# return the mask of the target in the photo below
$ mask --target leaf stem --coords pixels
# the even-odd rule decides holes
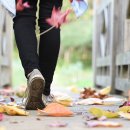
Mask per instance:
[[[44,34],[48,32],[54,28],[56,26],[53,26],[48,29],[37,35],[37,37],[39,37]]]

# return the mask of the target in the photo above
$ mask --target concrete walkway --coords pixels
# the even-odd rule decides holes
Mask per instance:
[[[0,122],[0,126],[4,126],[6,129],[4,130],[53,130],[51,129],[55,130],[59,129],[64,130],[88,130],[91,128],[87,128],[84,123],[84,120],[82,115],[76,115],[73,117],[48,117],[38,116],[36,111],[30,111],[30,115],[26,117],[16,116],[5,116],[5,117],[4,121]],[[121,123],[123,126],[124,127],[116,128],[106,128],[105,129],[111,129],[126,130],[130,129],[130,121],[123,119],[110,119],[110,120]],[[61,122],[68,123],[68,126],[64,128],[53,128],[48,125],[54,122],[58,122],[57,121]],[[74,107],[69,108],[75,112],[78,111],[78,112],[82,111],[86,112],[89,107],[93,107],[91,106],[78,106]],[[117,106],[112,106],[114,107],[109,107],[111,110],[117,109]],[[109,108],[105,106],[97,106],[101,108],[101,107],[105,109],[106,107],[107,109]],[[98,129],[103,130],[104,128],[103,128],[99,128]],[[97,128],[94,128],[92,129],[97,129]]]
[[[25,117],[17,116],[7,116],[6,114],[4,121],[0,121],[0,127],[3,126],[5,127],[5,130],[55,130],[59,129],[64,130],[90,130],[90,128],[87,128],[84,123],[83,115],[76,115],[72,117],[51,117],[39,116],[37,115],[37,111],[28,111],[30,112],[29,116]],[[123,126],[119,128],[105,128],[106,129],[111,129],[111,130],[115,129],[122,130],[126,130],[130,129],[130,120],[120,119],[120,118],[118,119],[110,119],[110,121],[114,121],[122,124]],[[90,107],[94,107],[94,106],[76,106],[74,107],[70,107],[70,109],[74,112],[83,112],[85,114]],[[53,128],[48,125],[55,122],[59,122],[68,123],[67,127],[61,128]],[[118,109],[118,106],[95,106],[96,107],[98,107],[109,110],[114,110],[114,111]],[[66,93],[72,96],[72,95],[75,96],[76,99],[77,95],[73,95],[73,94],[66,91]],[[104,130],[104,128],[93,128],[91,129],[97,129]],[[63,92],[66,90],[61,89],[60,91],[62,92],[63,90]]]

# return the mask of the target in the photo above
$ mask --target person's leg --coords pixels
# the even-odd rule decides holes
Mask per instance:
[[[37,41],[35,31],[35,26],[36,14],[36,10],[37,0],[30,0],[29,3],[30,1],[31,8],[27,9],[22,10],[24,11],[18,12],[17,11],[16,17],[13,19],[14,23],[14,30],[17,46],[19,51],[19,55],[22,63],[22,65],[24,69],[26,77],[33,69],[39,69],[39,60],[37,52]]]
[[[43,104],[42,97],[43,92],[45,83],[44,79],[42,75],[39,70],[39,58],[37,52],[37,41],[35,32],[35,28],[36,12],[37,0],[30,0],[29,2],[31,6],[31,8],[26,9],[21,12],[17,12],[16,17],[12,20],[14,20],[14,31],[17,45],[22,64],[25,71],[25,74],[27,78],[28,82],[27,92],[27,96],[25,104],[25,108],[29,110],[36,110],[37,108],[41,109],[46,106]]]
[[[60,44],[60,29],[57,29],[55,28],[40,37],[39,54],[39,64],[41,72],[42,73],[44,77],[46,82],[44,91],[43,93],[48,96],[50,93],[50,87],[52,82],[55,69],[57,62],[59,52]],[[51,27],[51,26],[46,23],[45,20],[46,19],[51,17],[52,10],[54,6],[57,8],[61,7],[62,5],[62,0],[42,0],[40,1],[40,5],[39,20],[40,32],[42,32],[46,30]]]

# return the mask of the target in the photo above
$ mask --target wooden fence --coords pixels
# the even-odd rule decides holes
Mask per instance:
[[[12,74],[11,68],[12,52],[13,41],[12,36],[13,32],[12,34],[12,20],[8,13],[7,12],[2,6],[1,4],[0,7],[0,88],[3,84],[4,85],[8,83],[11,83],[11,72]]]
[[[94,0],[94,27],[93,48],[93,57],[94,77],[94,82],[97,87],[104,87],[109,85],[112,86],[113,90],[112,92],[124,93],[126,95],[128,91],[130,88],[130,18],[130,0]]]

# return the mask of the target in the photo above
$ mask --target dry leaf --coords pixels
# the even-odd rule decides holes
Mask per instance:
[[[38,114],[41,115],[48,116],[63,117],[72,116],[73,114],[73,112],[71,111],[66,107],[60,104],[56,103],[51,103],[47,105],[46,108],[42,109],[44,110],[39,110],[38,108]]]
[[[119,116],[117,112],[107,111],[103,110],[99,108],[90,108],[89,111],[91,113],[95,116],[97,117],[101,117],[104,116],[108,118],[117,118]]]
[[[106,103],[110,104],[114,104],[112,105],[117,104],[121,104],[127,99],[123,98],[113,97],[109,97],[104,99],[103,100],[104,104],[108,104]]]
[[[55,100],[56,102],[62,105],[67,106],[72,106],[73,102],[71,98],[66,96],[62,96],[60,97],[56,97]]]
[[[130,113],[121,112],[117,113],[122,117],[126,119],[130,120]]]
[[[0,120],[1,122],[4,118],[4,116],[1,112],[0,114]]]
[[[121,111],[126,113],[130,113],[130,106],[122,106],[124,107],[120,107],[118,111]]]
[[[51,127],[66,127],[68,124],[67,123],[59,122],[55,122],[48,125]]]
[[[89,121],[84,123],[89,127],[119,127],[123,126],[119,123],[108,121]]]
[[[87,98],[89,99],[84,99],[80,101],[77,101],[76,104],[79,105],[102,105],[103,103],[103,101],[101,99],[97,98]]]
[[[130,106],[130,101],[128,101],[124,102],[121,106],[120,104],[120,107],[126,106]]]
[[[15,115],[24,116],[28,116],[29,114],[29,113],[23,110],[18,108],[15,106],[4,106],[5,110],[5,112],[9,115],[13,115],[11,116]]]
[[[105,95],[103,95],[99,93],[95,90],[90,88],[84,88],[84,92],[83,90],[80,94],[80,98],[86,99],[89,98],[96,98],[103,99],[109,96]]]
[[[111,87],[109,86],[105,88],[104,88],[98,92],[100,93],[98,94],[105,95],[109,95],[111,91]]]
[[[101,109],[97,108],[90,108],[89,111],[90,113],[99,118],[99,117],[103,116],[103,111]]]
[[[5,111],[4,105],[0,105],[0,113],[4,113]]]

